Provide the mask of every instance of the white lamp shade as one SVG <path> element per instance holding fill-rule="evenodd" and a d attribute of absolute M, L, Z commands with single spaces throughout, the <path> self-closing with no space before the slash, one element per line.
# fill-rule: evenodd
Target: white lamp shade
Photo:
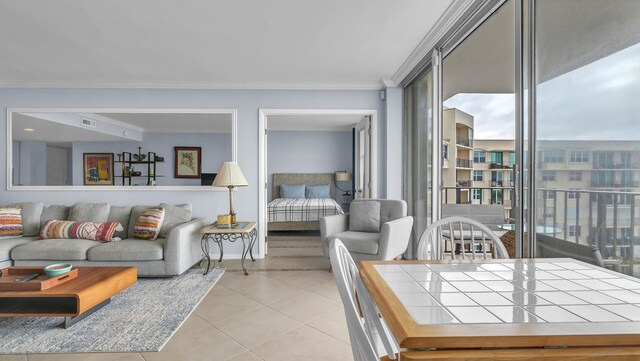
<path fill-rule="evenodd" d="M 352 180 L 352 175 L 353 174 L 342 171 L 344 172 L 335 172 L 335 177 L 336 181 L 348 181 Z"/>
<path fill-rule="evenodd" d="M 218 187 L 225 187 L 232 186 L 236 187 L 243 186 L 248 186 L 248 183 L 241 170 L 237 163 L 238 162 L 224 162 L 219 169 L 217 174 L 214 180 L 212 185 Z"/>

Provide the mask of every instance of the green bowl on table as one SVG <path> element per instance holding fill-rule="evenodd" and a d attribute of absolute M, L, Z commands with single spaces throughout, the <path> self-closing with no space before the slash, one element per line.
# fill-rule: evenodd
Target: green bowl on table
<path fill-rule="evenodd" d="M 45 267 L 44 270 L 47 276 L 51 278 L 57 276 L 70 272 L 73 266 L 69 263 L 59 263 L 55 264 L 52 264 Z"/>

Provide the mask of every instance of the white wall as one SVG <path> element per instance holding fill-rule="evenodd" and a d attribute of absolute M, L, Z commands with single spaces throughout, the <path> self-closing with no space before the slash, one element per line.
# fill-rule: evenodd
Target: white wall
<path fill-rule="evenodd" d="M 378 120 L 379 162 L 378 173 L 380 197 L 386 197 L 386 161 L 387 153 L 384 140 L 386 128 L 383 104 L 377 91 L 250 90 L 194 90 L 160 89 L 21 89 L 6 88 L 0 90 L 0 105 L 4 110 L 8 107 L 93 108 L 193 108 L 238 109 L 238 161 L 250 185 L 238 190 L 234 196 L 236 212 L 241 219 L 258 220 L 258 108 L 281 109 L 377 109 L 379 114 Z M 0 157 L 0 204 L 16 201 L 42 201 L 48 204 L 70 204 L 80 201 L 108 202 L 121 205 L 171 203 L 193 203 L 194 216 L 210 218 L 228 211 L 228 196 L 227 192 L 199 191 L 176 192 L 172 191 L 138 192 L 106 191 L 7 191 L 6 157 Z M 239 243 L 228 246 L 228 254 L 239 253 Z M 0 137 L 0 149 L 6 149 L 6 134 Z M 2 125 L 6 123 L 6 110 L 0 116 Z M 402 144 L 391 144 L 395 148 L 401 149 Z M 7 132 L 4 125 L 1 132 Z"/>
<path fill-rule="evenodd" d="M 352 131 L 268 131 L 267 167 L 268 177 L 267 199 L 272 200 L 272 173 L 332 173 L 338 170 L 346 170 L 352 173 Z"/>

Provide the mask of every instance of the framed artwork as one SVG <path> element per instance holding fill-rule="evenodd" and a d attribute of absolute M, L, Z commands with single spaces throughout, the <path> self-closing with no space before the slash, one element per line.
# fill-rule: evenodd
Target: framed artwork
<path fill-rule="evenodd" d="M 114 153 L 83 153 L 83 184 L 88 186 L 97 185 L 114 185 Z"/>
<path fill-rule="evenodd" d="M 201 179 L 201 147 L 174 147 L 174 158 L 175 162 L 174 167 L 174 178 L 188 178 Z"/>

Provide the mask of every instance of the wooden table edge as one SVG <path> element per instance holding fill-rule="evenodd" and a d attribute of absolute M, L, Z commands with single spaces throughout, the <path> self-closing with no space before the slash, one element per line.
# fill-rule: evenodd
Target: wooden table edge
<path fill-rule="evenodd" d="M 508 324 L 467 324 L 419 325 L 412 317 L 401 302 L 375 269 L 374 265 L 394 264 L 455 263 L 499 263 L 505 260 L 456 260 L 447 261 L 360 261 L 359 268 L 363 281 L 400 346 L 404 348 L 458 348 L 505 347 L 505 343 L 512 347 L 520 348 L 529 347 L 561 346 L 580 347 L 597 346 L 601 347 L 614 346 L 640 346 L 640 322 L 600 322 L 586 324 L 598 332 L 575 332 L 576 328 L 584 327 L 585 323 Z M 486 335 L 487 326 L 502 331 L 498 334 Z M 517 259 L 513 263 L 526 263 L 528 259 Z M 575 260 L 563 258 L 558 260 L 583 263 Z M 424 344 L 427 338 L 429 345 Z M 544 332 L 538 330 L 542 327 Z"/>

